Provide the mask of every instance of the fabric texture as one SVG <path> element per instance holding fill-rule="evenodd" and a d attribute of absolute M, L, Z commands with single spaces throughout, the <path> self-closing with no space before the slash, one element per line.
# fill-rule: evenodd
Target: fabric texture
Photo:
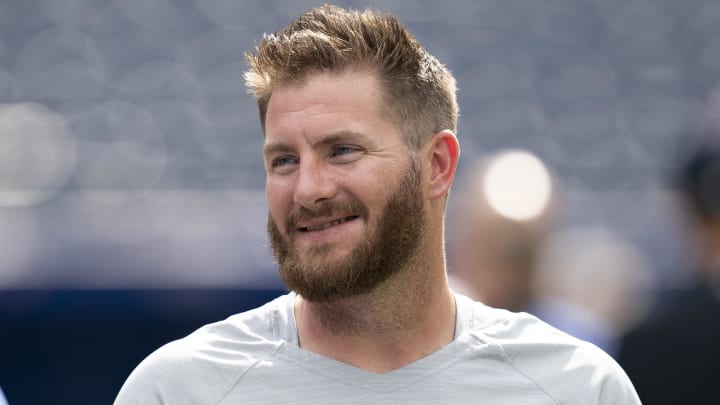
<path fill-rule="evenodd" d="M 640 404 L 639 399 L 625 373 L 613 359 L 600 349 L 561 332 L 530 315 L 491 308 L 456 293 L 457 316 L 455 340 L 435 353 L 394 371 L 381 374 L 369 372 L 299 348 L 293 312 L 294 293 L 289 293 L 257 308 L 205 326 L 186 337 L 163 346 L 142 361 L 126 381 L 115 401 L 115 405 L 186 404 L 376 404 L 380 403 L 409 404 L 466 403 L 532 405 L 553 404 Z"/>

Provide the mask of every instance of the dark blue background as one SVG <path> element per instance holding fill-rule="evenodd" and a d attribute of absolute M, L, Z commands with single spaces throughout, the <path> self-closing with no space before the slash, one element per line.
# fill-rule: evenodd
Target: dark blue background
<path fill-rule="evenodd" d="M 144 357 L 163 344 L 186 335 L 204 324 L 223 319 L 230 315 L 258 306 L 284 292 L 277 290 L 208 289 L 204 290 L 33 290 L 0 292 L 0 382 L 10 405 L 37 404 L 110 404 L 131 371 Z"/>

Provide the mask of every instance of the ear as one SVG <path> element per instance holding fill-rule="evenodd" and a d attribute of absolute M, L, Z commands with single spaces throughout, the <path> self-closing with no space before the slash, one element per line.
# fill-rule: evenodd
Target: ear
<path fill-rule="evenodd" d="M 448 130 L 444 130 L 435 134 L 426 145 L 426 167 L 429 166 L 429 170 L 428 184 L 426 190 L 426 198 L 433 200 L 446 196 L 455 177 L 460 150 L 458 141 L 454 133 Z"/>

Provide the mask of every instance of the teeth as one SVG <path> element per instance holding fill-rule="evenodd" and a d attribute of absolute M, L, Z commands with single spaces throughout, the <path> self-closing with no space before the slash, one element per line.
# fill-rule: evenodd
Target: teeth
<path fill-rule="evenodd" d="M 315 231 L 329 228 L 330 227 L 346 222 L 347 218 L 342 218 L 322 225 L 306 227 L 305 230 L 308 231 Z"/>

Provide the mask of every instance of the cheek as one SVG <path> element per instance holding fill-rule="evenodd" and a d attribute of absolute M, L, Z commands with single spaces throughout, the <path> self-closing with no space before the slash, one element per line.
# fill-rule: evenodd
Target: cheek
<path fill-rule="evenodd" d="M 367 209 L 370 216 L 374 217 L 383 209 L 385 200 L 386 200 L 388 191 L 376 180 L 374 181 L 369 181 L 369 177 L 362 177 L 350 181 L 350 184 L 342 188 L 346 195 L 360 203 Z"/>
<path fill-rule="evenodd" d="M 292 193 L 290 188 L 283 184 L 279 184 L 278 182 L 268 181 L 266 185 L 266 196 L 269 210 L 275 220 L 279 221 L 283 219 L 286 211 L 290 209 L 292 204 Z"/>

